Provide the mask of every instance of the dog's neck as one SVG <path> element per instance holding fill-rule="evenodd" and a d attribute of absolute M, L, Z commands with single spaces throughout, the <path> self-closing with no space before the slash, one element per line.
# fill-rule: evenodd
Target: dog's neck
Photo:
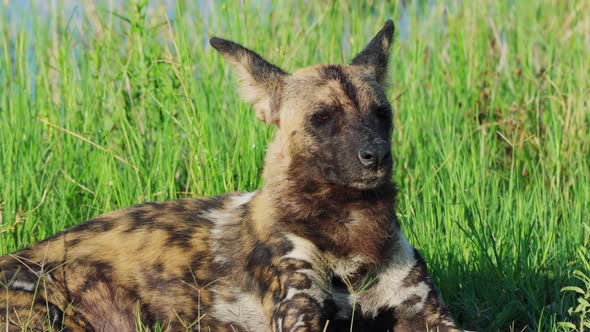
<path fill-rule="evenodd" d="M 389 233 L 388 229 L 398 228 L 395 210 L 396 189 L 390 181 L 379 188 L 371 190 L 361 190 L 335 185 L 310 176 L 296 165 L 298 160 L 294 160 L 283 151 L 280 141 L 276 140 L 267 148 L 266 165 L 263 176 L 265 182 L 254 201 L 254 221 L 259 231 L 263 233 L 274 227 L 290 231 L 308 238 L 315 237 L 317 246 L 325 245 L 336 248 L 337 254 L 342 255 L 352 254 L 360 249 L 362 255 L 373 261 L 378 262 Z"/>

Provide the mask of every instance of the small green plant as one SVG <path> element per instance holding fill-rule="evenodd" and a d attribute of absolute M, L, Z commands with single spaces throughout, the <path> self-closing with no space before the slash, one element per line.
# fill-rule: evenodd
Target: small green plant
<path fill-rule="evenodd" d="M 583 284 L 580 286 L 569 286 L 562 288 L 561 292 L 571 292 L 575 293 L 577 298 L 573 308 L 573 306 L 568 309 L 568 313 L 572 320 L 580 320 L 577 324 L 570 322 L 560 322 L 559 325 L 568 331 L 577 331 L 579 332 L 590 331 L 590 272 L 590 263 L 587 258 L 590 257 L 590 251 L 584 247 L 580 247 L 578 250 L 578 254 L 579 258 L 582 262 L 586 272 L 579 270 L 575 270 L 572 275 Z"/>

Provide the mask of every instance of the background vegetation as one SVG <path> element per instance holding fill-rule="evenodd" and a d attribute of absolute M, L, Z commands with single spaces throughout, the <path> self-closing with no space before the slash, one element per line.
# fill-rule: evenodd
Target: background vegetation
<path fill-rule="evenodd" d="M 206 43 L 211 34 L 233 39 L 255 50 L 287 70 L 321 62 L 348 62 L 390 17 L 397 23 L 389 95 L 395 111 L 394 128 L 395 179 L 401 191 L 398 209 L 405 233 L 424 255 L 452 313 L 465 328 L 480 330 L 557 330 L 590 329 L 589 280 L 579 276 L 589 275 L 590 219 L 590 2 L 586 1 L 342 1 L 124 1 L 4 1 L 0 8 L 0 254 L 11 252 L 103 212 L 140 202 L 258 189 L 265 146 L 272 133 L 237 96 L 235 79 L 228 66 Z"/>

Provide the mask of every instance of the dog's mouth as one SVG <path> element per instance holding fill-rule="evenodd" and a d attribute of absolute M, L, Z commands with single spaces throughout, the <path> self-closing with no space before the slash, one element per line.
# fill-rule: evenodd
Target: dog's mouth
<path fill-rule="evenodd" d="M 342 179 L 332 167 L 325 170 L 326 179 L 331 183 L 360 190 L 368 190 L 377 188 L 387 183 L 391 180 L 391 168 L 386 167 L 370 172 L 363 172 L 354 177 L 347 179 Z"/>
<path fill-rule="evenodd" d="M 355 181 L 351 182 L 350 186 L 356 189 L 366 190 L 371 189 L 377 188 L 387 183 L 391 180 L 391 172 L 381 171 L 383 172 L 377 172 L 381 174 L 376 174 L 372 176 L 367 176 Z"/>

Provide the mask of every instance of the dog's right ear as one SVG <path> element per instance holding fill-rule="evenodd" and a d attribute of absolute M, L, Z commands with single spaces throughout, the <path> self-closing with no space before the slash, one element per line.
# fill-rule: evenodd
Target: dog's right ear
<path fill-rule="evenodd" d="M 244 100 L 252 104 L 256 112 L 257 118 L 264 121 L 268 124 L 272 124 L 279 125 L 279 113 L 282 90 L 284 85 L 284 81 L 288 74 L 281 69 L 265 60 L 260 56 L 254 52 L 236 43 L 219 38 L 213 37 L 210 41 L 211 46 L 219 52 L 228 61 L 237 69 L 240 82 L 240 93 Z"/>
<path fill-rule="evenodd" d="M 352 61 L 352 65 L 363 66 L 368 69 L 378 82 L 383 85 L 386 80 L 390 49 L 392 44 L 393 35 L 395 30 L 394 23 L 388 19 L 383 27 L 370 42 Z"/>

